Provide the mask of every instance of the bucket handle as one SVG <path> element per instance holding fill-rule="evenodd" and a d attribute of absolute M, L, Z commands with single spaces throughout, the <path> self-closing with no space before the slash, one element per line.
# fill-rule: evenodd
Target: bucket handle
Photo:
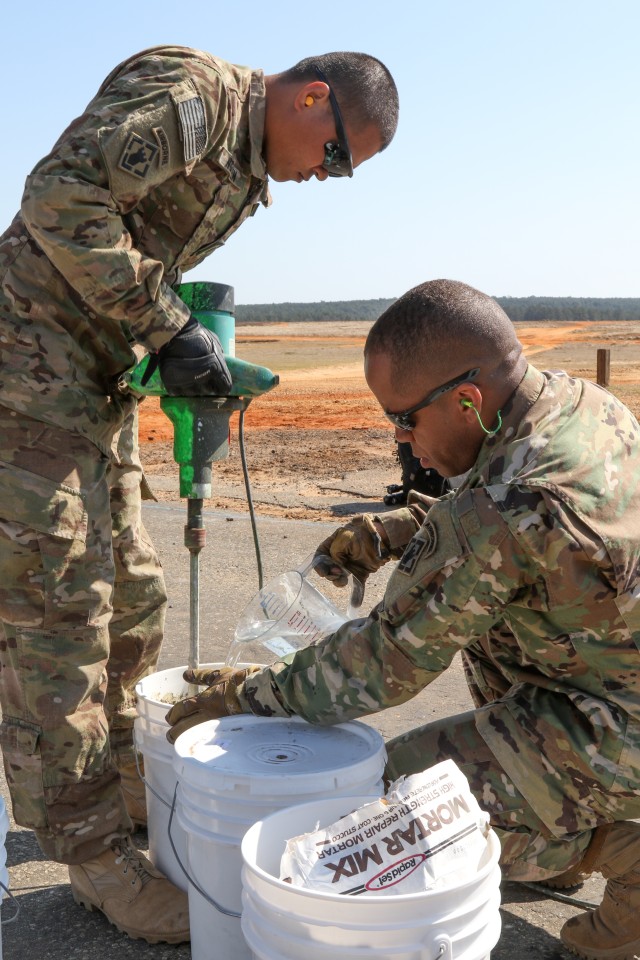
<path fill-rule="evenodd" d="M 135 729 L 134 731 L 134 746 L 136 747 L 135 754 L 135 762 L 137 773 L 145 788 L 149 790 L 153 796 L 169 809 L 171 809 L 171 805 L 162 795 L 157 792 L 145 778 L 140 766 L 139 759 L 141 751 L 139 751 L 137 743 L 135 743 Z"/>
<path fill-rule="evenodd" d="M 359 610 L 363 603 L 365 587 L 363 583 L 359 580 L 344 566 L 329 556 L 325 555 L 317 555 L 313 554 L 306 558 L 297 569 L 298 573 L 304 578 L 313 570 L 321 566 L 328 564 L 339 567 L 344 571 L 351 588 L 350 596 L 347 613 L 349 619 L 357 619 L 359 616 Z"/>
<path fill-rule="evenodd" d="M 0 880 L 0 887 L 11 900 L 15 908 L 12 916 L 8 918 L 2 918 L 1 924 L 4 925 L 14 922 L 17 918 L 21 910 L 21 905 L 17 899 L 3 882 Z"/>
<path fill-rule="evenodd" d="M 241 912 L 237 912 L 224 907 L 216 901 L 205 891 L 200 886 L 190 875 L 180 858 L 172 837 L 171 830 L 175 809 L 178 787 L 179 784 L 176 781 L 170 812 L 168 826 L 168 836 L 171 848 L 178 864 L 187 880 L 203 898 L 219 912 L 230 917 L 237 918 L 241 918 Z"/>
<path fill-rule="evenodd" d="M 216 902 L 209 894 L 205 892 L 189 874 L 181 860 L 171 833 L 171 828 L 175 810 L 178 782 L 175 786 L 172 803 L 168 802 L 162 795 L 157 792 L 145 778 L 141 770 L 139 762 L 139 752 L 136 748 L 135 759 L 137 772 L 146 789 L 150 790 L 153 796 L 169 809 L 168 836 L 171 848 L 177 863 L 187 880 L 205 900 L 217 910 L 225 915 L 237 918 L 241 918 L 241 913 L 229 910 Z M 14 915 L 11 920 L 15 919 Z"/>
<path fill-rule="evenodd" d="M 429 946 L 423 954 L 423 960 L 453 960 L 452 940 L 445 934 L 440 934 L 433 944 Z M 433 947 L 438 949 L 437 954 L 433 955 L 432 951 Z"/>

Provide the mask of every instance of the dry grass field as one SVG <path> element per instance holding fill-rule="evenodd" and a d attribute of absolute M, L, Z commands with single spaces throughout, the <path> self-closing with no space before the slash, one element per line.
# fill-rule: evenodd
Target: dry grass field
<path fill-rule="evenodd" d="M 260 501 L 260 489 L 297 490 L 306 477 L 310 483 L 380 466 L 388 467 L 389 482 L 400 478 L 395 464 L 392 431 L 367 388 L 362 371 L 362 350 L 370 323 L 341 322 L 333 323 L 287 323 L 238 326 L 236 352 L 239 357 L 268 367 L 280 375 L 280 386 L 252 402 L 245 417 L 248 458 L 258 513 L 280 512 Z M 516 324 L 528 358 L 541 369 L 565 369 L 571 374 L 596 380 L 596 349 L 607 346 L 611 351 L 611 391 L 640 416 L 640 322 L 585 322 Z M 171 454 L 172 427 L 159 409 L 158 400 L 148 399 L 141 405 L 141 438 L 143 462 L 153 488 L 154 477 L 178 472 Z M 220 480 L 238 480 L 241 476 L 240 459 L 234 437 L 238 430 L 235 415 L 232 421 L 232 446 L 230 459 L 216 464 L 215 471 Z M 242 501 L 229 502 L 218 496 L 210 505 L 220 508 L 244 509 Z M 290 515 L 305 516 L 303 510 Z"/>

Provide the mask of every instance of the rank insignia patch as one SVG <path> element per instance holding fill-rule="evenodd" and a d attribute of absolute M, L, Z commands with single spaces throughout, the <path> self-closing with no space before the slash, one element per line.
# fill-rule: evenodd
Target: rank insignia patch
<path fill-rule="evenodd" d="M 140 178 L 146 177 L 153 161 L 159 151 L 159 147 L 136 134 L 131 134 L 128 140 L 119 162 L 119 167 L 125 171 Z"/>
<path fill-rule="evenodd" d="M 408 545 L 403 554 L 396 569 L 400 572 L 408 575 L 412 574 L 421 558 L 427 558 L 433 554 L 437 545 L 437 532 L 435 526 L 432 521 L 427 520 L 423 525 L 421 529 L 420 534 L 415 536 Z"/>
<path fill-rule="evenodd" d="M 226 149 L 221 148 L 218 159 L 220 164 L 227 172 L 232 183 L 235 184 L 240 177 L 240 171 L 235 164 L 232 157 Z"/>
<path fill-rule="evenodd" d="M 207 136 L 206 117 L 202 97 L 196 96 L 189 99 L 177 102 L 177 109 L 181 128 L 184 151 L 184 161 L 188 164 L 201 155 L 205 148 Z"/>

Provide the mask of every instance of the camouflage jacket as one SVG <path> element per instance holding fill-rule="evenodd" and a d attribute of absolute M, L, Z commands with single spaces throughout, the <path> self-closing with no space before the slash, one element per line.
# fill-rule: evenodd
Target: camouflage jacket
<path fill-rule="evenodd" d="M 638 469 L 638 425 L 631 412 L 605 390 L 585 381 L 530 368 L 504 409 L 501 433 L 485 439 L 477 460 L 461 488 L 431 506 L 391 576 L 383 601 L 367 618 L 347 623 L 335 634 L 252 676 L 240 689 L 244 709 L 259 714 L 300 714 L 311 722 L 332 723 L 362 716 L 409 700 L 448 667 L 457 651 L 463 650 L 469 664 L 487 665 L 498 682 L 486 687 L 486 670 L 479 669 L 471 681 L 488 702 L 476 712 L 477 728 L 519 788 L 528 796 L 533 771 L 563 780 L 577 756 L 586 758 L 591 792 L 615 790 L 640 791 L 640 473 Z"/>
<path fill-rule="evenodd" d="M 116 386 L 121 375 L 135 363 L 133 342 L 155 351 L 181 328 L 190 314 L 173 289 L 182 274 L 222 244 L 258 205 L 269 203 L 266 169 L 262 155 L 265 106 L 263 73 L 235 66 L 202 52 L 180 47 L 159 47 L 142 52 L 119 65 L 104 82 L 96 96 L 27 179 L 20 212 L 0 240 L 0 403 L 32 417 L 83 433 L 107 454 L 112 436 L 132 401 L 120 395 Z"/>

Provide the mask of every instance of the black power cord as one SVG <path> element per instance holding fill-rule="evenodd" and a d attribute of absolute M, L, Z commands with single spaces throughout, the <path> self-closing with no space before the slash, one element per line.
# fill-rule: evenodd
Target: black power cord
<path fill-rule="evenodd" d="M 252 529 L 258 573 L 258 589 L 261 590 L 263 585 L 263 572 L 261 554 L 251 489 L 246 459 L 244 439 L 244 416 L 247 408 L 240 410 L 239 421 L 239 444 L 242 467 L 246 493 Z"/>

